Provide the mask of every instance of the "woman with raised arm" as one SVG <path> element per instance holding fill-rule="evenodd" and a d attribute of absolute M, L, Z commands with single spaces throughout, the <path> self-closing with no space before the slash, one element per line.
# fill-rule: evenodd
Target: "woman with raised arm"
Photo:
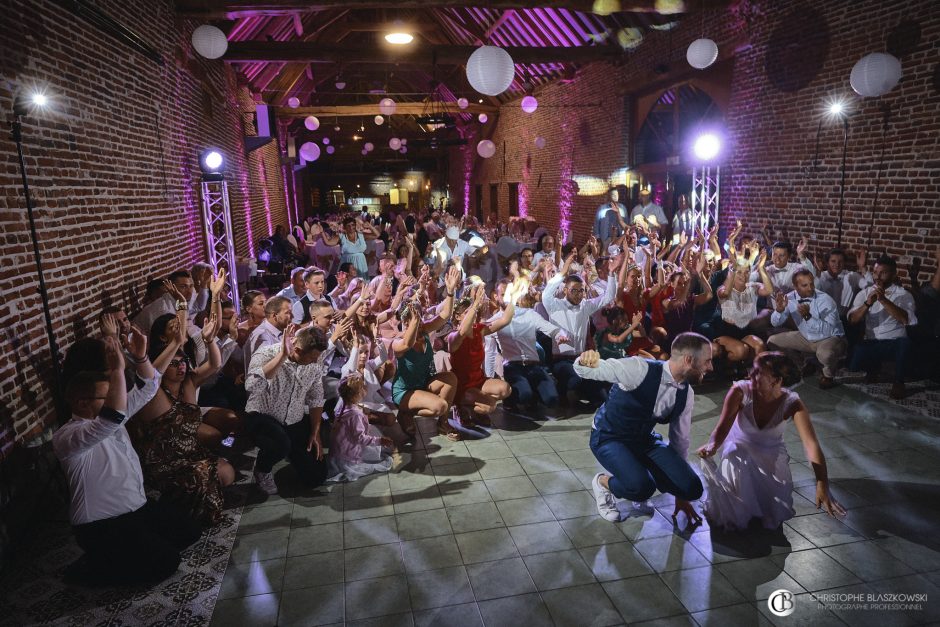
<path fill-rule="evenodd" d="M 484 284 L 479 284 L 466 296 L 456 303 L 454 310 L 454 330 L 447 337 L 448 349 L 451 355 L 452 369 L 458 380 L 455 402 L 460 412 L 461 425 L 471 427 L 474 421 L 485 426 L 490 426 L 489 412 L 493 411 L 498 403 L 510 396 L 511 388 L 503 379 L 486 378 L 483 367 L 485 355 L 484 338 L 507 326 L 512 320 L 514 313 L 514 305 L 511 298 L 501 317 L 491 322 L 479 321 L 487 304 Z M 467 407 L 473 410 L 472 420 L 463 410 Z"/>
<path fill-rule="evenodd" d="M 419 303 L 421 293 L 420 289 L 398 309 L 398 318 L 403 327 L 402 334 L 392 342 L 391 346 L 397 358 L 397 368 L 393 382 L 393 398 L 399 407 L 399 421 L 407 434 L 414 435 L 413 416 L 438 417 L 438 433 L 453 441 L 460 440 L 460 434 L 448 424 L 449 413 L 453 406 L 457 385 L 457 376 L 451 372 L 435 372 L 433 349 L 429 335 L 439 330 L 450 319 L 453 309 L 455 294 L 461 273 L 458 267 L 451 267 L 445 278 L 445 295 L 437 314 L 427 321 L 423 320 Z"/>
<path fill-rule="evenodd" d="M 714 353 L 716 358 L 724 358 L 730 363 L 745 362 L 764 351 L 764 341 L 754 333 L 754 322 L 758 319 L 757 301 L 758 297 L 767 297 L 773 294 L 773 287 L 764 267 L 766 256 L 766 249 L 760 253 L 757 265 L 761 283 L 749 282 L 751 268 L 749 264 L 739 262 L 728 274 L 725 283 L 719 288 L 717 293 L 721 315 L 721 322 L 716 321 L 715 328 Z"/>
<path fill-rule="evenodd" d="M 359 276 L 364 278 L 369 276 L 368 264 L 366 258 L 367 240 L 374 240 L 381 234 L 373 225 L 351 216 L 343 220 L 342 225 L 343 231 L 330 239 L 323 231 L 322 237 L 324 242 L 329 246 L 339 245 L 341 249 L 341 256 L 340 263 L 350 262 L 355 266 Z"/>
<path fill-rule="evenodd" d="M 797 393 L 785 387 L 800 381 L 800 374 L 796 364 L 781 353 L 764 351 L 755 358 L 749 380 L 736 381 L 726 396 L 720 418 L 707 443 L 698 449 L 707 491 L 704 513 L 711 525 L 740 530 L 746 529 L 753 519 L 758 519 L 765 528 L 774 529 L 795 515 L 792 503 L 793 482 L 784 437 L 785 423 L 792 418 L 816 478 L 816 505 L 832 516 L 844 516 L 847 512 L 830 493 L 825 457 L 813 428 L 809 412 Z M 718 453 L 718 462 L 712 459 Z"/>

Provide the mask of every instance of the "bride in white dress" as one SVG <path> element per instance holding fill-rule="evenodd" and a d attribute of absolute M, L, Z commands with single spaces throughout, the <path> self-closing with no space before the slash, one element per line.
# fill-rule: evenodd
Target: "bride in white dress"
<path fill-rule="evenodd" d="M 704 512 L 711 525 L 728 529 L 746 529 L 752 519 L 758 518 L 766 529 L 775 529 L 795 514 L 792 503 L 793 482 L 789 466 L 789 457 L 783 437 L 786 420 L 792 418 L 816 477 L 816 503 L 818 508 L 824 507 L 831 516 L 844 516 L 846 512 L 830 493 L 825 458 L 812 425 L 809 413 L 798 394 L 782 386 L 795 384 L 801 376 L 792 360 L 778 352 L 764 352 L 757 356 L 749 380 L 736 381 L 726 396 L 720 418 L 707 444 L 698 449 L 707 493 Z M 713 459 L 717 452 L 719 458 L 717 462 Z"/>

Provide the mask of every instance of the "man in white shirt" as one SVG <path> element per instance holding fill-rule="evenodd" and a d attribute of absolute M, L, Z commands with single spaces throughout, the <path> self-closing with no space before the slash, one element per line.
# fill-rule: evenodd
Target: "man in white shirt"
<path fill-rule="evenodd" d="M 563 329 L 567 338 L 565 343 L 555 343 L 552 364 L 552 372 L 558 382 L 559 394 L 574 402 L 576 396 L 591 403 L 600 404 L 606 399 L 606 385 L 593 381 L 585 382 L 577 375 L 573 366 L 574 360 L 585 350 L 591 316 L 600 309 L 612 303 L 617 294 L 618 284 L 616 277 L 609 276 L 604 294 L 591 299 L 585 299 L 585 284 L 581 277 L 576 275 L 566 275 L 575 255 L 569 255 L 561 272 L 548 281 L 542 294 L 542 302 L 549 315 L 549 320 Z M 624 256 L 620 256 L 617 261 L 608 261 L 608 264 L 622 263 Z M 560 298 L 556 292 L 563 282 L 564 287 Z"/>
<path fill-rule="evenodd" d="M 791 261 L 792 251 L 792 245 L 788 242 L 774 242 L 770 262 L 764 266 L 775 292 L 789 292 L 792 287 L 792 278 L 795 272 L 804 268 L 810 271 L 815 278 L 816 270 L 811 261 L 804 256 L 806 244 L 802 239 L 797 249 L 797 255 L 800 260 L 799 264 Z M 750 281 L 755 282 L 761 282 L 759 271 L 755 269 L 751 274 Z"/>
<path fill-rule="evenodd" d="M 869 382 L 875 381 L 882 362 L 891 360 L 895 361 L 895 374 L 890 396 L 896 399 L 904 398 L 906 393 L 904 379 L 911 343 L 905 327 L 917 324 L 914 298 L 906 289 L 896 284 L 897 268 L 895 260 L 887 256 L 883 256 L 874 263 L 873 273 L 874 285 L 861 290 L 856 296 L 848 316 L 849 323 L 854 325 L 864 323 L 865 327 L 864 340 L 855 347 L 850 370 L 865 370 Z"/>
<path fill-rule="evenodd" d="M 445 236 L 434 243 L 435 248 L 442 264 L 446 266 L 447 262 L 456 257 L 463 260 L 471 253 L 469 242 L 459 239 L 460 231 L 457 226 L 449 226 L 445 232 Z"/>
<path fill-rule="evenodd" d="M 767 342 L 770 348 L 784 351 L 800 363 L 807 354 L 814 354 L 822 366 L 822 375 L 819 382 L 822 389 L 835 387 L 834 375 L 840 359 L 844 356 L 847 346 L 844 329 L 840 318 L 837 304 L 828 294 L 815 290 L 812 272 L 802 269 L 793 274 L 793 291 L 787 294 L 778 293 L 775 300 L 775 310 L 770 317 L 773 327 L 781 327 L 790 317 L 799 329 L 772 335 Z"/>
<path fill-rule="evenodd" d="M 276 461 L 287 457 L 303 484 L 308 487 L 317 487 L 325 481 L 327 472 L 320 435 L 324 402 L 323 383 L 326 368 L 319 362 L 320 354 L 327 349 L 327 339 L 320 329 L 310 326 L 302 329 L 292 337 L 285 332 L 279 344 L 260 347 L 254 354 L 250 362 L 246 383 L 249 399 L 246 407 L 245 428 L 259 448 L 255 471 L 255 479 L 260 489 L 269 494 L 277 494 L 277 488 L 271 472 Z"/>
<path fill-rule="evenodd" d="M 292 321 L 292 305 L 290 299 L 280 296 L 276 296 L 267 300 L 264 307 L 265 317 L 261 324 L 252 331 L 243 348 L 246 371 L 253 355 L 257 349 L 263 346 L 281 343 L 284 331 Z"/>
<path fill-rule="evenodd" d="M 845 271 L 845 254 L 843 250 L 836 248 L 828 252 L 826 269 L 820 271 L 816 284 L 818 290 L 826 293 L 833 298 L 839 309 L 840 316 L 845 319 L 858 291 L 873 284 L 873 279 L 871 273 L 867 271 L 866 255 L 864 251 L 859 252 L 857 258 L 857 268 L 861 271 L 865 271 L 864 275 L 859 272 Z"/>
<path fill-rule="evenodd" d="M 69 516 L 78 544 L 86 554 L 66 570 L 66 579 L 77 583 L 107 585 L 157 582 L 173 574 L 180 564 L 180 550 L 191 544 L 202 534 L 199 525 L 184 514 L 165 504 L 148 501 L 144 490 L 142 468 L 125 427 L 128 418 L 156 393 L 159 377 L 157 372 L 141 387 L 132 389 L 133 403 L 129 403 L 124 376 L 124 359 L 116 337 L 110 336 L 105 339 L 108 374 L 81 370 L 66 382 L 65 395 L 72 411 L 72 419 L 55 432 L 52 446 L 61 463 L 68 481 L 71 498 Z"/>
<path fill-rule="evenodd" d="M 630 214 L 630 221 L 634 224 L 639 223 L 650 230 L 658 230 L 666 226 L 668 222 L 662 207 L 652 202 L 651 197 L 651 192 L 646 189 L 642 189 L 639 195 L 639 203 L 633 209 Z"/>
<path fill-rule="evenodd" d="M 555 383 L 548 370 L 542 363 L 536 347 L 536 334 L 540 331 L 560 342 L 567 342 L 568 338 L 560 327 L 547 321 L 530 308 L 534 303 L 532 297 L 526 294 L 518 299 L 512 321 L 506 326 L 498 330 L 496 335 L 503 357 L 503 369 L 505 378 L 511 387 L 511 395 L 503 402 L 508 409 L 514 409 L 520 405 L 531 407 L 541 402 L 546 408 L 554 408 L 558 403 L 558 394 Z"/>
<path fill-rule="evenodd" d="M 296 267 L 291 271 L 290 278 L 290 284 L 278 292 L 276 296 L 287 298 L 292 305 L 300 300 L 306 293 L 306 287 L 304 283 L 303 276 L 305 269 L 304 267 Z"/>
<path fill-rule="evenodd" d="M 149 334 L 154 321 L 161 316 L 168 313 L 175 314 L 178 309 L 177 304 L 177 295 L 169 290 L 143 308 L 133 320 L 134 325 L 141 329 L 145 334 Z M 197 312 L 191 307 L 197 296 L 193 279 L 188 271 L 181 270 L 170 273 L 168 280 L 180 295 L 189 312 L 190 317 L 194 318 Z"/>
<path fill-rule="evenodd" d="M 574 369 L 583 378 L 613 383 L 609 398 L 596 413 L 590 438 L 590 449 L 607 472 L 594 475 L 593 488 L 599 513 L 606 520 L 616 522 L 623 518 L 616 499 L 624 499 L 643 504 L 657 490 L 675 495 L 674 521 L 679 512 L 684 512 L 691 523 L 700 523 L 701 519 L 690 502 L 702 498 L 703 484 L 687 461 L 694 397 L 691 385 L 700 383 L 706 373 L 712 370 L 712 345 L 708 339 L 696 333 L 682 333 L 673 341 L 669 362 L 650 361 L 637 357 L 617 359 L 601 359 L 596 351 L 587 351 L 578 358 Z M 661 436 L 653 430 L 657 423 L 669 425 L 669 444 L 664 446 Z"/>

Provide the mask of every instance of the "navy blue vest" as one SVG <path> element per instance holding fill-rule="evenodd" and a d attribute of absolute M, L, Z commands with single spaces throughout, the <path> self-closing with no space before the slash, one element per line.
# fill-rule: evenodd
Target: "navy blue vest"
<path fill-rule="evenodd" d="M 654 415 L 655 402 L 660 385 L 664 363 L 656 360 L 647 360 L 648 372 L 641 384 L 633 390 L 627 392 L 617 384 L 612 387 L 607 401 L 597 410 L 594 420 L 594 427 L 601 439 L 636 440 L 645 440 L 649 438 L 656 423 L 666 424 L 681 415 L 686 405 L 688 394 L 688 385 L 677 390 L 674 408 L 667 415 L 657 419 Z"/>

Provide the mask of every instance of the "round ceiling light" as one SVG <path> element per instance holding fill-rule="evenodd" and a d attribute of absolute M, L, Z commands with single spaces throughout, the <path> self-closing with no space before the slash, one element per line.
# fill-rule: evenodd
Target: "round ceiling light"
<path fill-rule="evenodd" d="M 411 43 L 414 38 L 412 34 L 401 32 L 393 32 L 385 35 L 385 39 L 388 43 L 396 45 L 405 45 Z"/>

